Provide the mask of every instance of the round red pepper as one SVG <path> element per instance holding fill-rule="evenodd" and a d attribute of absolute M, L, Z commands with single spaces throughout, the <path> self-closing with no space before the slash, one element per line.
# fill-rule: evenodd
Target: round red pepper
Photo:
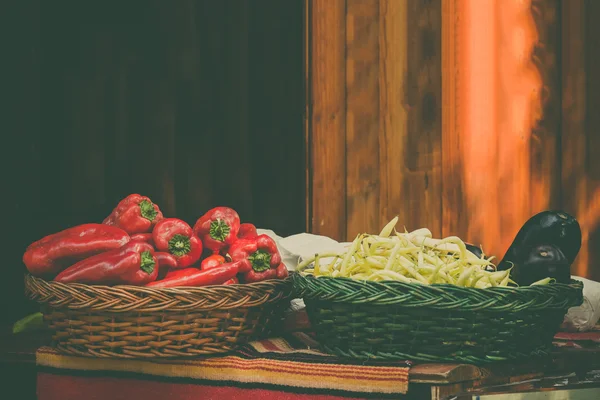
<path fill-rule="evenodd" d="M 154 243 L 152 233 L 139 233 L 137 234 L 131 235 L 131 241 L 139 241 L 151 244 L 154 247 Z"/>
<path fill-rule="evenodd" d="M 281 256 L 274 240 L 267 235 L 263 234 L 255 237 L 240 239 L 233 244 L 229 250 L 229 254 L 232 260 L 241 262 L 240 271 L 243 275 L 242 278 L 244 282 L 256 282 L 269 279 L 273 279 L 277 277 L 277 269 L 282 262 Z"/>
<path fill-rule="evenodd" d="M 177 258 L 171 254 L 166 252 L 155 252 L 155 255 L 158 261 L 159 267 L 162 268 L 177 268 L 178 264 L 177 262 Z"/>
<path fill-rule="evenodd" d="M 187 267 L 192 265 L 200 259 L 202 252 L 202 243 L 198 237 L 194 235 L 192 228 L 185 221 L 174 218 L 166 218 L 157 223 L 152 233 L 154 242 L 157 249 L 172 254 L 177 260 L 177 267 L 182 268 Z"/>
<path fill-rule="evenodd" d="M 148 197 L 137 194 L 131 194 L 119 202 L 112 212 L 103 222 L 104 224 L 117 226 L 124 230 L 131 235 L 131 234 L 151 232 L 153 226 L 158 222 L 163 219 L 163 215 L 158 206 L 151 201 Z"/>
<path fill-rule="evenodd" d="M 276 270 L 278 279 L 284 279 L 288 277 L 289 275 L 289 273 L 287 267 L 284 263 L 281 263 L 277 268 Z"/>
<path fill-rule="evenodd" d="M 257 230 L 255 226 L 256 225 L 254 225 L 250 223 L 244 223 L 240 225 L 240 228 L 238 234 L 238 239 L 250 238 L 258 236 Z"/>
<path fill-rule="evenodd" d="M 158 262 L 159 271 L 157 279 L 163 279 L 169 271 L 173 268 L 177 268 L 177 259 L 172 254 L 165 252 L 154 252 Z"/>
<path fill-rule="evenodd" d="M 217 266 L 226 262 L 225 257 L 222 256 L 218 254 L 214 254 L 204 259 L 201 263 L 201 268 L 202 270 L 206 270 Z"/>
<path fill-rule="evenodd" d="M 238 213 L 233 209 L 226 207 L 217 207 L 210 210 L 197 220 L 194 226 L 194 233 L 200 238 L 207 249 L 211 250 L 213 254 L 217 254 L 224 248 L 230 245 L 236 241 L 240 226 L 240 219 Z"/>

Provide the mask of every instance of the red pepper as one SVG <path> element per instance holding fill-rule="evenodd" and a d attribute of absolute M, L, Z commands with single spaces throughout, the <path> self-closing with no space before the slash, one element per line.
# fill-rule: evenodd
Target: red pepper
<path fill-rule="evenodd" d="M 236 241 L 240 225 L 240 219 L 238 213 L 233 209 L 226 207 L 217 207 L 210 210 L 197 220 L 194 226 L 194 232 L 200 238 L 207 249 L 211 250 L 213 254 L 217 254 L 224 248 L 230 245 Z"/>
<path fill-rule="evenodd" d="M 152 246 L 147 243 L 139 242 L 131 242 L 122 247 L 89 257 L 71 266 L 60 273 L 54 280 L 58 282 L 67 283 L 101 284 L 112 285 L 118 284 L 135 285 L 144 285 L 156 279 L 158 274 L 158 263 Z"/>
<path fill-rule="evenodd" d="M 239 270 L 240 262 L 233 262 L 231 263 L 225 263 L 208 270 L 198 270 L 194 268 L 190 268 L 190 271 L 185 273 L 179 271 L 171 276 L 162 280 L 149 283 L 147 287 L 164 288 L 168 288 L 190 286 L 198 286 L 219 285 L 235 277 Z"/>
<path fill-rule="evenodd" d="M 262 272 L 258 272 L 251 270 L 245 274 L 244 274 L 242 278 L 244 283 L 250 283 L 263 281 L 277 278 L 277 269 L 269 269 Z"/>
<path fill-rule="evenodd" d="M 163 219 L 163 215 L 158 206 L 151 201 L 148 197 L 137 194 L 131 194 L 119 202 L 112 212 L 103 222 L 104 224 L 118 226 L 130 234 L 151 232 L 156 223 Z"/>
<path fill-rule="evenodd" d="M 277 276 L 276 268 L 280 265 L 282 260 L 276 244 L 268 235 L 263 234 L 252 238 L 240 239 L 233 244 L 229 250 L 229 255 L 233 261 L 242 261 L 240 272 L 244 274 L 242 279 L 246 282 L 255 282 L 260 280 L 273 279 Z"/>
<path fill-rule="evenodd" d="M 162 279 L 174 268 L 177 268 L 177 259 L 172 254 L 165 252 L 154 252 L 157 259 L 159 270 L 157 280 Z"/>
<path fill-rule="evenodd" d="M 222 256 L 218 254 L 214 254 L 204 259 L 201 263 L 201 268 L 202 270 L 206 270 L 217 266 L 226 262 L 225 257 Z"/>
<path fill-rule="evenodd" d="M 284 263 L 281 263 L 277 268 L 276 270 L 278 279 L 284 279 L 288 277 L 289 275 L 288 269 Z"/>
<path fill-rule="evenodd" d="M 184 221 L 174 218 L 166 218 L 157 223 L 153 230 L 153 238 L 156 248 L 160 251 L 168 252 L 177 258 L 177 267 L 182 268 L 190 266 L 200 259 L 202 252 L 202 243 L 198 237 L 194 235 L 192 228 Z"/>
<path fill-rule="evenodd" d="M 228 280 L 223 283 L 222 285 L 227 285 L 238 284 L 239 282 L 239 280 L 235 277 L 233 278 Z"/>
<path fill-rule="evenodd" d="M 159 268 L 177 268 L 177 258 L 171 254 L 166 252 L 155 252 L 155 255 L 158 261 Z"/>
<path fill-rule="evenodd" d="M 244 223 L 240 225 L 240 228 L 238 234 L 238 239 L 250 238 L 258 236 L 257 230 L 255 226 L 256 225 L 254 225 L 250 223 Z"/>
<path fill-rule="evenodd" d="M 199 270 L 198 268 L 194 267 L 187 267 L 189 268 L 177 269 L 170 269 L 166 274 L 163 279 L 171 278 L 177 276 L 183 276 L 191 274 L 193 272 L 198 272 Z"/>
<path fill-rule="evenodd" d="M 139 241 L 151 244 L 154 247 L 154 243 L 152 233 L 139 233 L 137 234 L 131 235 L 131 241 Z"/>
<path fill-rule="evenodd" d="M 28 270 L 32 275 L 42 277 L 52 277 L 67 267 L 78 261 L 103 252 L 121 247 L 130 241 L 129 235 L 123 230 L 117 227 L 100 224 L 85 224 L 72 227 L 45 237 L 29 245 L 24 253 L 23 261 Z"/>

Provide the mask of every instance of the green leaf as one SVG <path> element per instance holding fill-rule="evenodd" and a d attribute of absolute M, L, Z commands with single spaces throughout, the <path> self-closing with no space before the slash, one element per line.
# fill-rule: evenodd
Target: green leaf
<path fill-rule="evenodd" d="M 43 315 L 41 312 L 37 312 L 23 318 L 15 323 L 13 326 L 13 334 L 15 334 L 27 331 L 31 331 L 40 329 L 44 327 Z"/>

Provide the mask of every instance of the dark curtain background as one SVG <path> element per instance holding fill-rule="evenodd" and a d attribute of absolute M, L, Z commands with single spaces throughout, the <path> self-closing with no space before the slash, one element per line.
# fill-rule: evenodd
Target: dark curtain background
<path fill-rule="evenodd" d="M 305 230 L 305 187 L 303 115 L 304 110 L 302 0 L 229 0 L 63 1 L 24 0 L 3 2 L 0 8 L 5 28 L 2 83 L 5 101 L 2 129 L 3 166 L 4 244 L 9 257 L 4 264 L 1 323 L 11 322 L 35 308 L 24 301 L 22 254 L 29 243 L 45 235 L 83 222 L 101 222 L 121 198 L 135 192 L 149 196 L 160 206 L 166 216 L 181 218 L 191 223 L 211 207 L 222 205 L 234 207 L 244 220 L 285 235 Z"/>

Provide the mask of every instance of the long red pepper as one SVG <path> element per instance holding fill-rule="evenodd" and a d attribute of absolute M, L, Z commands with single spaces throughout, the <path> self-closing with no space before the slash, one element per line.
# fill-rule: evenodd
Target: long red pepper
<path fill-rule="evenodd" d="M 217 254 L 214 254 L 204 259 L 201 263 L 201 268 L 202 270 L 206 270 L 217 266 L 221 264 L 225 263 L 226 259 L 222 256 Z"/>
<path fill-rule="evenodd" d="M 84 259 L 64 270 L 54 280 L 58 282 L 67 283 L 103 284 L 110 285 L 120 284 L 144 285 L 156 279 L 158 274 L 158 263 L 152 246 L 147 243 L 139 242 L 130 242 L 125 246 Z"/>
<path fill-rule="evenodd" d="M 29 245 L 24 253 L 23 261 L 29 272 L 35 276 L 52 278 L 65 268 L 80 260 L 103 252 L 122 247 L 130 241 L 129 235 L 123 230 L 114 226 L 93 223 L 75 226 L 47 236 Z"/>
<path fill-rule="evenodd" d="M 239 283 L 239 279 L 238 281 L 237 277 L 234 277 L 222 283 L 222 285 L 228 285 L 237 284 Z"/>
<path fill-rule="evenodd" d="M 188 268 L 178 269 L 169 269 L 164 277 L 160 279 L 164 279 L 171 278 L 177 276 L 182 276 L 189 275 L 194 272 L 198 272 L 199 270 L 198 268 L 194 267 L 186 267 Z"/>
<path fill-rule="evenodd" d="M 219 285 L 235 277 L 239 270 L 240 262 L 233 262 L 231 263 L 226 263 L 204 271 L 200 270 L 194 269 L 188 273 L 176 273 L 171 276 L 159 281 L 152 282 L 146 285 L 147 287 L 162 288 L 185 287 L 192 287 L 214 285 Z"/>

